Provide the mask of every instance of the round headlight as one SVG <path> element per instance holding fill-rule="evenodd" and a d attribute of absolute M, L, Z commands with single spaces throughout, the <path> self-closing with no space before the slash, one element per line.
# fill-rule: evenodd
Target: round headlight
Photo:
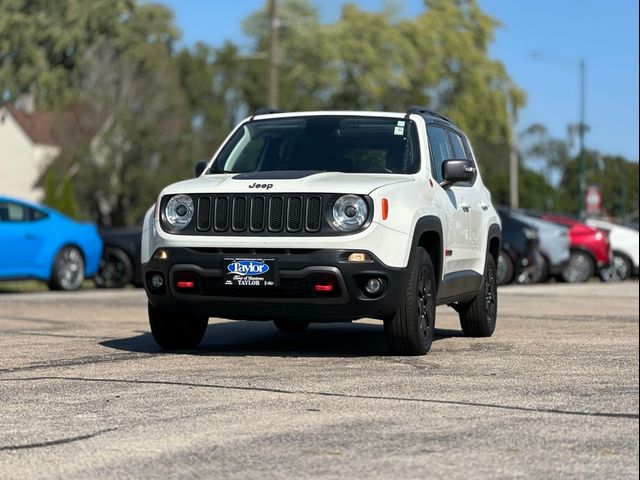
<path fill-rule="evenodd" d="M 368 209 L 366 202 L 360 197 L 355 195 L 344 195 L 337 199 L 332 210 L 335 227 L 343 231 L 353 231 L 361 227 L 367 219 Z"/>
<path fill-rule="evenodd" d="M 165 218 L 169 225 L 174 228 L 180 230 L 187 226 L 191 221 L 194 211 L 194 206 L 192 198 L 186 195 L 176 195 L 170 199 L 165 208 Z"/>

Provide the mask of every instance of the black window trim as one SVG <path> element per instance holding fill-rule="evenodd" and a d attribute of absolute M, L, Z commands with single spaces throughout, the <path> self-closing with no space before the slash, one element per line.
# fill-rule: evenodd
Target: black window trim
<path fill-rule="evenodd" d="M 439 183 L 435 175 L 434 174 L 436 170 L 435 168 L 433 151 L 432 150 L 431 139 L 428 132 L 429 128 L 440 128 L 444 130 L 446 134 L 445 137 L 452 153 L 454 151 L 449 138 L 449 132 L 452 132 L 461 136 L 466 155 L 468 160 L 471 160 L 476 168 L 477 173 L 477 166 L 470 149 L 466 136 L 461 132 L 445 124 L 437 122 L 426 123 L 426 133 L 430 155 L 431 171 L 431 178 L 437 183 Z M 474 186 L 478 176 L 476 172 L 472 181 L 467 183 L 459 183 L 453 186 L 468 188 Z"/>

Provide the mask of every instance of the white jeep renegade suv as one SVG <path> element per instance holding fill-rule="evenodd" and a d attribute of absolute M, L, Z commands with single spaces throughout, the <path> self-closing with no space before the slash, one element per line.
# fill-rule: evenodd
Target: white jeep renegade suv
<path fill-rule="evenodd" d="M 430 350 L 434 330 L 436 305 L 449 304 L 459 313 L 462 329 L 467 336 L 490 336 L 495 329 L 497 304 L 495 268 L 500 249 L 501 226 L 466 136 L 447 117 L 416 106 L 403 113 L 347 111 L 288 113 L 261 112 L 241 122 L 209 161 L 196 165 L 196 178 L 166 186 L 145 218 L 142 243 L 143 278 L 149 301 L 149 323 L 156 342 L 165 349 L 196 348 L 204 335 L 209 317 L 271 320 L 282 331 L 302 331 L 312 322 L 349 321 L 364 317 L 382 319 L 390 349 L 397 354 L 420 355 Z"/>

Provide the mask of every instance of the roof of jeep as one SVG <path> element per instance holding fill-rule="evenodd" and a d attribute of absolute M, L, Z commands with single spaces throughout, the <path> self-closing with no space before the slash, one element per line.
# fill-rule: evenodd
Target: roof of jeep
<path fill-rule="evenodd" d="M 434 111 L 419 107 L 412 107 L 406 112 L 363 111 L 351 110 L 340 110 L 288 112 L 276 110 L 260 109 L 248 119 L 252 120 L 258 117 L 259 119 L 286 118 L 325 115 L 340 115 L 363 116 L 397 118 L 406 118 L 413 114 L 422 117 L 426 124 L 437 124 L 449 126 L 459 131 L 459 127 L 450 119 Z"/>

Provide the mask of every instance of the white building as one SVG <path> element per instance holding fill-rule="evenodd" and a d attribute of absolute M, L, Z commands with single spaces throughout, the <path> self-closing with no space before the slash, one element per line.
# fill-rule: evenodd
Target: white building
<path fill-rule="evenodd" d="M 10 104 L 5 104 L 0 109 L 0 195 L 6 195 L 36 201 L 42 200 L 43 190 L 35 185 L 46 167 L 60 152 L 60 148 L 56 143 L 53 136 L 53 126 L 54 118 L 52 113 L 44 112 L 36 112 L 31 109 L 21 110 Z"/>

